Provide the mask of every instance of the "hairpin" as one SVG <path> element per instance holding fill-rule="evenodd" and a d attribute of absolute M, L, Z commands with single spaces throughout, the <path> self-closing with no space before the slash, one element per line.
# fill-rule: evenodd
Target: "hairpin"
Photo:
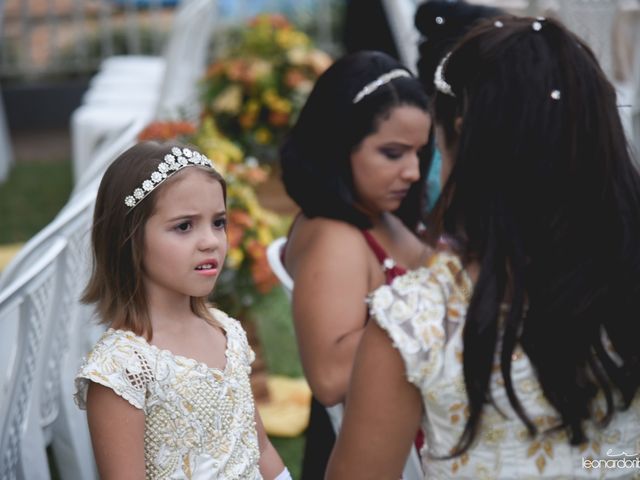
<path fill-rule="evenodd" d="M 435 71 L 434 76 L 434 84 L 437 90 L 442 93 L 450 96 L 455 97 L 455 95 L 449 83 L 447 83 L 444 77 L 444 67 L 449 58 L 451 51 L 442 58 Z"/>
<path fill-rule="evenodd" d="M 436 16 L 435 19 L 435 23 L 439 25 L 441 25 L 445 23 L 445 19 L 441 16 Z"/>
<path fill-rule="evenodd" d="M 413 76 L 406 70 L 402 69 L 395 69 L 387 73 L 383 74 L 373 81 L 364 86 L 355 96 L 353 100 L 353 104 L 355 104 L 362 100 L 365 96 L 369 95 L 383 85 L 389 82 L 393 79 L 400 77 L 409 77 Z"/>
<path fill-rule="evenodd" d="M 152 172 L 149 178 L 143 181 L 141 185 L 134 190 L 131 195 L 126 196 L 124 200 L 125 205 L 131 209 L 137 205 L 151 192 L 172 175 L 186 167 L 193 166 L 202 166 L 214 169 L 212 162 L 205 156 L 196 151 L 185 148 L 173 147 L 170 154 L 165 155 L 162 162 L 158 165 L 156 170 Z"/>

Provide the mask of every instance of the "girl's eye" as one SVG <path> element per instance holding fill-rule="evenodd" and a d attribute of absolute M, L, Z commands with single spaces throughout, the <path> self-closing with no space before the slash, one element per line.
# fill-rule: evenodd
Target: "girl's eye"
<path fill-rule="evenodd" d="M 189 231 L 192 227 L 191 223 L 189 222 L 182 222 L 175 227 L 175 231 L 176 230 L 180 232 L 185 232 Z"/>
<path fill-rule="evenodd" d="M 223 229 L 225 228 L 227 223 L 227 219 L 223 217 L 215 220 L 214 220 L 213 224 L 215 228 L 219 229 Z"/>

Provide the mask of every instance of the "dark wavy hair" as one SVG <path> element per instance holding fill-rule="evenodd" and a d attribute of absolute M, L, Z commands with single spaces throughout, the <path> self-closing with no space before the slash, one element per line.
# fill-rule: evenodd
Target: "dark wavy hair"
<path fill-rule="evenodd" d="M 417 63 L 418 75 L 423 82 L 429 97 L 435 93 L 433 81 L 435 71 L 440 60 L 448 53 L 458 40 L 464 36 L 475 24 L 484 19 L 505 15 L 505 11 L 496 7 L 476 4 L 470 4 L 463 0 L 452 1 L 448 0 L 428 0 L 419 6 L 414 17 L 414 25 L 423 37 L 418 45 L 419 59 Z"/>
<path fill-rule="evenodd" d="M 586 440 L 582 421 L 595 420 L 593 400 L 599 394 L 606 400 L 606 414 L 601 424 L 605 426 L 619 408 L 628 408 L 640 385 L 640 348 L 640 178 L 632 163 L 616 104 L 616 94 L 589 47 L 557 21 L 501 17 L 502 28 L 495 27 L 493 19 L 476 27 L 455 47 L 444 68 L 444 79 L 451 85 L 455 97 L 437 92 L 435 100 L 435 121 L 443 127 L 449 144 L 455 135 L 455 163 L 432 218 L 430 226 L 460 239 L 465 261 L 477 260 L 481 267 L 469 307 L 463 334 L 465 383 L 470 406 L 470 416 L 453 454 L 460 454 L 470 446 L 476 434 L 484 404 L 492 402 L 489 382 L 496 349 L 500 348 L 500 366 L 510 404 L 533 436 L 537 429 L 519 402 L 511 378 L 511 354 L 519 342 L 532 364 L 547 400 L 558 412 L 562 422 L 556 428 L 565 430 L 572 445 Z M 454 118 L 462 117 L 462 129 L 455 133 Z M 500 321 L 500 305 L 507 301 L 508 311 Z"/>
<path fill-rule="evenodd" d="M 383 85 L 354 104 L 353 99 L 362 88 L 382 75 L 398 68 L 404 68 L 399 62 L 385 53 L 374 51 L 360 51 L 342 57 L 320 76 L 308 98 L 294 126 L 281 147 L 282 179 L 288 194 L 298 205 L 307 217 L 325 217 L 344 221 L 361 228 L 367 228 L 371 226 L 368 218 L 353 205 L 357 200 L 353 183 L 350 158 L 364 138 L 376 132 L 381 121 L 387 117 L 391 109 L 405 105 L 414 106 L 428 112 L 427 98 L 419 81 L 412 77 L 398 77 Z M 399 209 L 395 212 L 409 228 L 415 229 L 420 218 L 421 191 L 431 155 L 430 144 L 424 151 L 420 167 L 421 179 L 413 184 Z"/>
<path fill-rule="evenodd" d="M 158 192 L 165 188 L 181 175 L 178 171 L 152 191 L 132 209 L 125 205 L 124 198 L 129 195 L 156 171 L 158 166 L 173 147 L 192 147 L 176 143 L 158 143 L 149 141 L 136 144 L 121 154 L 107 169 L 99 186 L 94 213 L 91 238 L 93 258 L 92 272 L 81 299 L 84 303 L 95 304 L 100 321 L 116 329 L 127 329 L 151 339 L 153 334 L 147 308 L 147 301 L 143 286 L 143 266 L 144 228 L 148 219 L 154 212 Z M 217 323 L 209 311 L 207 297 L 191 297 L 191 311 L 212 324 Z M 198 166 L 191 166 L 202 170 L 221 184 L 226 206 L 226 181 L 215 169 Z"/>

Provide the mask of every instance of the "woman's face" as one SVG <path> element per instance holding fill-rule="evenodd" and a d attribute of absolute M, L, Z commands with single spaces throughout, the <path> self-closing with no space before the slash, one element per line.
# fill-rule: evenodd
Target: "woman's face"
<path fill-rule="evenodd" d="M 429 115 L 424 111 L 414 106 L 405 105 L 392 108 L 387 117 L 381 120 L 377 131 L 363 139 L 351 156 L 351 163 L 357 206 L 371 215 L 397 210 L 412 184 L 420 179 L 420 151 L 428 142 L 431 123 Z"/>

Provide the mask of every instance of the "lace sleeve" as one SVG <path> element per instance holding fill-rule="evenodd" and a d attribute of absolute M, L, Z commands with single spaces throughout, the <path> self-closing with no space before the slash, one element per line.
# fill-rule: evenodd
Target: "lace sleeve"
<path fill-rule="evenodd" d="M 422 390 L 426 388 L 436 372 L 440 371 L 442 364 L 442 351 L 446 342 L 444 326 L 446 315 L 446 297 L 437 275 L 427 268 L 421 268 L 396 278 L 391 284 L 382 286 L 373 292 L 368 299 L 371 317 L 388 333 L 394 345 L 399 351 L 404 361 L 408 380 Z"/>
<path fill-rule="evenodd" d="M 139 409 L 144 409 L 147 389 L 153 378 L 152 369 L 145 355 L 145 346 L 134 335 L 127 332 L 108 330 L 94 347 L 83 363 L 75 379 L 76 392 L 74 398 L 77 405 L 82 409 L 86 409 L 87 390 L 90 382 L 95 382 L 111 389 L 118 395 L 125 399 L 133 406 Z"/>

